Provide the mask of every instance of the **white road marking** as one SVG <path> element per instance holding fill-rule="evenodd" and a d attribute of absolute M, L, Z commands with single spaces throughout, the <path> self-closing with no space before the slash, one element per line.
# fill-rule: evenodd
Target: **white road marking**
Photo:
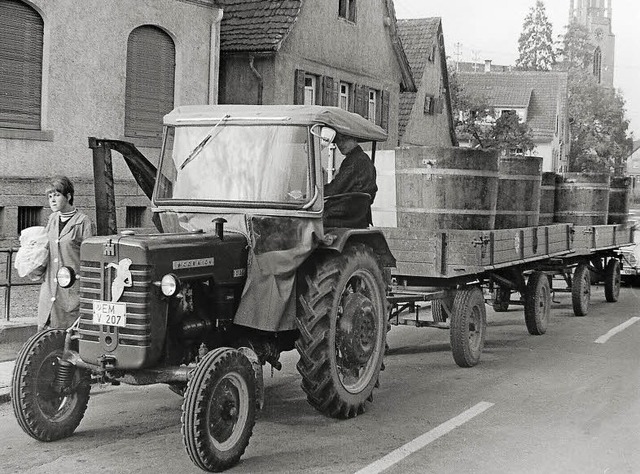
<path fill-rule="evenodd" d="M 423 448 L 432 442 L 445 435 L 488 409 L 495 404 L 487 402 L 481 402 L 466 411 L 418 437 L 383 457 L 360 470 L 355 474 L 375 474 L 380 473 L 407 457 L 411 454 Z"/>
<path fill-rule="evenodd" d="M 607 342 L 611 337 L 627 328 L 628 327 L 637 322 L 640 321 L 640 317 L 633 317 L 616 327 L 608 331 L 605 335 L 601 336 L 593 342 L 602 344 Z"/>

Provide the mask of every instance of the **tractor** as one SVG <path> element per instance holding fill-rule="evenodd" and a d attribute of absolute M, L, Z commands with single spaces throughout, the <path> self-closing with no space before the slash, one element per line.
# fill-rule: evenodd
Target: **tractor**
<path fill-rule="evenodd" d="M 280 353 L 296 349 L 299 355 L 298 369 L 309 404 L 324 415 L 344 419 L 363 414 L 378 384 L 386 345 L 388 270 L 396 264 L 382 233 L 373 227 L 348 228 L 339 219 L 325 220 L 325 210 L 333 199 L 370 206 L 371 199 L 360 194 L 324 197 L 323 183 L 333 175 L 336 153 L 332 141 L 337 131 L 362 143 L 375 161 L 376 143 L 387 139 L 386 131 L 360 116 L 335 107 L 301 106 L 202 105 L 178 107 L 164 117 L 163 143 L 156 167 L 130 143 L 90 138 L 93 150 L 99 234 L 82 242 L 80 271 L 62 266 L 57 276 L 60 287 L 78 286 L 81 298 L 78 320 L 68 329 L 45 329 L 24 344 L 16 362 L 12 383 L 12 404 L 17 419 L 24 432 L 42 442 L 69 437 L 79 425 L 87 407 L 92 383 L 163 384 L 183 396 L 181 427 L 183 442 L 190 459 L 204 471 L 221 471 L 236 464 L 249 444 L 257 413 L 264 404 L 263 368 L 267 364 L 280 370 Z M 142 189 L 151 198 L 155 232 L 100 232 L 100 222 L 116 222 L 100 214 L 105 200 L 98 194 L 113 195 L 111 164 L 100 159 L 108 148 L 121 152 Z M 353 205 L 341 206 L 347 215 Z"/>

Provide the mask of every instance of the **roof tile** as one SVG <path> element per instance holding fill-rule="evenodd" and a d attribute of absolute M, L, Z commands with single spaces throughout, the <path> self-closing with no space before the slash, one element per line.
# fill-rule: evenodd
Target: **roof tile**
<path fill-rule="evenodd" d="M 291 29 L 299 14 L 302 0 L 217 0 L 218 5 L 223 9 L 223 17 L 220 29 L 220 49 L 222 53 L 229 52 L 260 52 L 277 51 Z"/>
<path fill-rule="evenodd" d="M 436 45 L 438 40 L 438 34 L 441 20 L 438 16 L 433 18 L 407 19 L 397 20 L 397 24 L 398 34 L 409 63 L 414 80 L 418 84 L 421 82 L 425 67 L 434 45 Z M 415 92 L 402 92 L 400 95 L 399 120 L 399 125 L 398 136 L 402 137 L 406 129 L 417 95 Z"/>

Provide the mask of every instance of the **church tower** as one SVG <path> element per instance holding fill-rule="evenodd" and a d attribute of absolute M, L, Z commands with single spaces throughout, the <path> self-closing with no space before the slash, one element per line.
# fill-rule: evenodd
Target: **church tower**
<path fill-rule="evenodd" d="M 612 10 L 611 4 L 612 0 L 570 0 L 570 5 L 569 22 L 576 21 L 582 25 L 586 26 L 591 36 L 591 41 L 594 46 L 593 57 L 593 72 L 599 83 L 606 87 L 613 88 L 614 60 L 615 36 L 612 32 L 611 26 Z"/>

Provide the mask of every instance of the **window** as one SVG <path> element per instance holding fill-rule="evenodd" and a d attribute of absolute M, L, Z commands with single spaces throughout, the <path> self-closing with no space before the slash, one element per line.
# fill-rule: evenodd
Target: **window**
<path fill-rule="evenodd" d="M 126 217 L 125 228 L 136 228 L 143 227 L 144 220 L 144 216 L 146 209 L 145 207 L 131 206 L 126 206 Z"/>
<path fill-rule="evenodd" d="M 30 206 L 26 207 L 18 206 L 18 212 L 17 233 L 19 234 L 24 229 L 29 227 L 41 225 L 41 215 L 42 207 L 36 207 Z"/>
<path fill-rule="evenodd" d="M 356 21 L 356 0 L 339 0 L 339 17 L 343 18 L 349 21 L 354 22 Z"/>
<path fill-rule="evenodd" d="M 426 94 L 423 109 L 423 113 L 426 115 L 430 115 L 434 114 L 435 106 L 435 98 L 431 95 Z"/>
<path fill-rule="evenodd" d="M 350 84 L 344 82 L 340 82 L 339 95 L 339 107 L 345 110 L 349 110 L 350 106 Z"/>
<path fill-rule="evenodd" d="M 317 78 L 314 76 L 306 74 L 304 80 L 304 105 L 316 105 L 316 96 Z"/>
<path fill-rule="evenodd" d="M 602 54 L 600 47 L 597 47 L 594 52 L 593 59 L 593 73 L 596 78 L 598 83 L 601 83 L 602 56 Z"/>
<path fill-rule="evenodd" d="M 162 134 L 162 124 L 163 116 L 172 110 L 174 105 L 175 49 L 172 39 L 161 29 L 151 26 L 142 26 L 132 31 L 129 37 L 127 51 L 125 113 L 125 137 L 160 138 Z"/>
<path fill-rule="evenodd" d="M 373 90 L 369 90 L 368 99 L 368 104 L 367 117 L 370 122 L 376 123 L 377 101 L 377 91 Z"/>
<path fill-rule="evenodd" d="M 2 0 L 0 4 L 0 66 L 0 127 L 31 130 L 41 130 L 41 103 L 43 40 L 44 24 L 42 19 L 36 11 L 25 3 L 17 0 Z"/>

